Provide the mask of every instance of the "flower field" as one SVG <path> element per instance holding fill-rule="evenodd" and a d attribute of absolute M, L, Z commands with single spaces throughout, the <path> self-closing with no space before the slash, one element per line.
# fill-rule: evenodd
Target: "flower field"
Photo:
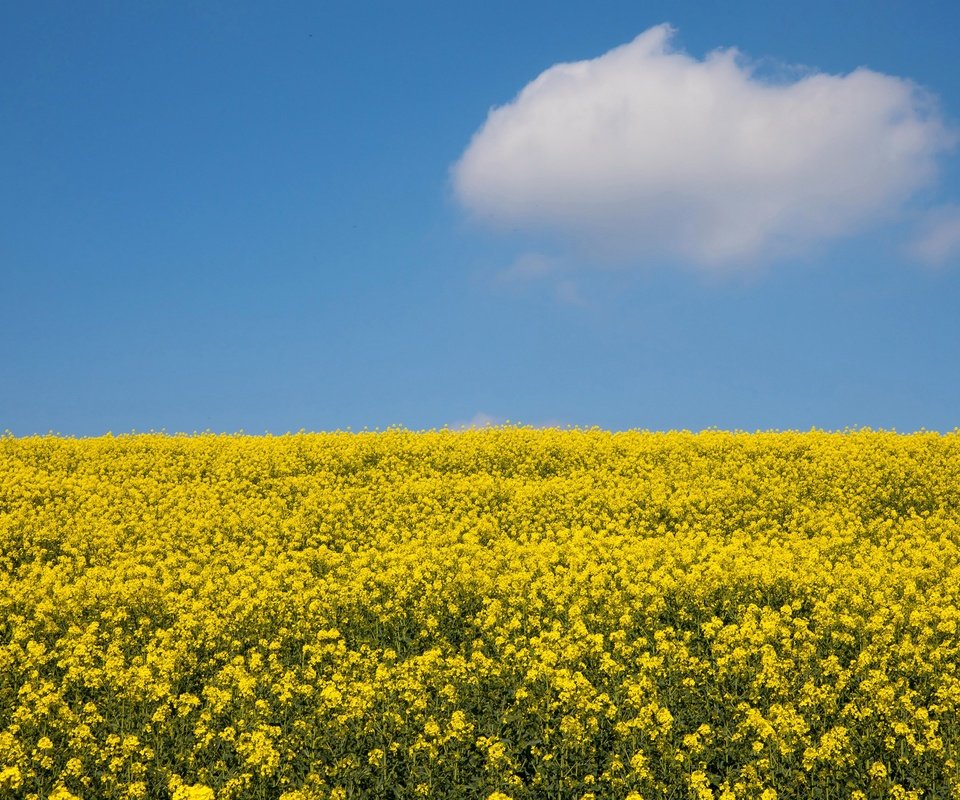
<path fill-rule="evenodd" d="M 87 439 L 0 437 L 0 798 L 170 798 L 174 800 L 404 798 L 483 800 L 656 800 L 960 798 L 960 433 L 669 433 L 538 430 L 518 427 L 471 431 L 302 434 L 277 437 L 136 435 Z"/>

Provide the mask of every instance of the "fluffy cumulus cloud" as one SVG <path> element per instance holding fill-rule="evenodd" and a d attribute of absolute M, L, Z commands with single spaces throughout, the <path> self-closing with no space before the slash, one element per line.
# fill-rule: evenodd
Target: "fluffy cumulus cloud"
<path fill-rule="evenodd" d="M 631 42 L 592 60 L 555 65 L 536 78 L 509 104 L 493 109 L 452 171 L 453 186 L 461 203 L 477 217 L 509 229 L 558 233 L 576 242 L 590 256 L 631 261 L 665 257 L 707 267 L 729 267 L 796 252 L 812 244 L 852 233 L 896 211 L 909 197 L 936 177 L 938 157 L 952 145 L 951 135 L 938 116 L 934 99 L 910 81 L 861 68 L 843 76 L 808 72 L 791 81 L 765 79 L 734 49 L 716 50 L 701 61 L 671 46 L 672 27 L 660 24 Z"/>

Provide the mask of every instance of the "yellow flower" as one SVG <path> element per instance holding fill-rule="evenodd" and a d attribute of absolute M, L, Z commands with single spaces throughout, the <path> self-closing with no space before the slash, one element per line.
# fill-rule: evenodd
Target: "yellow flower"
<path fill-rule="evenodd" d="M 174 791 L 172 800 L 215 800 L 215 795 L 213 789 L 204 785 L 199 784 L 195 785 L 181 785 Z"/>
<path fill-rule="evenodd" d="M 75 795 L 67 790 L 64 786 L 60 785 L 53 790 L 48 797 L 48 800 L 81 800 Z"/>
<path fill-rule="evenodd" d="M 21 787 L 23 782 L 21 770 L 15 766 L 3 768 L 0 772 L 0 788 L 7 789 L 17 789 Z"/>
<path fill-rule="evenodd" d="M 770 798 L 803 767 L 810 797 L 833 791 L 839 778 L 908 800 L 934 776 L 956 773 L 953 712 L 960 703 L 960 682 L 948 669 L 960 625 L 958 481 L 960 477 L 960 433 L 903 435 L 876 431 L 781 433 L 537 430 L 518 426 L 487 430 L 232 436 L 0 437 L 0 605 L 6 610 L 0 666 L 8 691 L 0 693 L 0 794 L 25 797 L 61 778 L 85 797 L 137 797 L 154 785 L 181 799 L 247 796 L 265 781 L 292 800 L 344 799 L 350 786 L 381 793 L 403 773 L 424 796 L 461 795 L 465 785 L 491 785 L 510 795 L 537 793 L 562 772 L 573 777 L 557 791 L 639 799 L 680 792 L 686 775 L 692 797 Z M 736 764 L 716 787 L 707 763 Z"/>

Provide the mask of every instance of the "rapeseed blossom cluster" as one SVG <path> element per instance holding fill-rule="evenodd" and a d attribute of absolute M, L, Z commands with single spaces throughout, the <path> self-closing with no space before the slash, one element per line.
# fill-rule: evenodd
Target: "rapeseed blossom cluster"
<path fill-rule="evenodd" d="M 669 433 L 539 430 L 518 427 L 475 431 L 302 434 L 279 437 L 134 435 L 77 440 L 54 437 L 0 438 L 0 798 L 75 800 L 142 798 L 182 800 L 416 798 L 479 800 L 798 800 L 802 798 L 960 798 L 960 433 L 900 435 L 866 430 L 841 433 Z"/>

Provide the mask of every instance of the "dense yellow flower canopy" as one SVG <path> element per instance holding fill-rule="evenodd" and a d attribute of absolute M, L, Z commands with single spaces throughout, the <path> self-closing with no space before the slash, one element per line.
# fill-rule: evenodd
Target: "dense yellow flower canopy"
<path fill-rule="evenodd" d="M 656 798 L 960 798 L 960 433 L 664 433 L 514 428 L 471 431 L 302 434 L 278 437 L 137 435 L 76 440 L 54 437 L 0 438 L 0 798 L 171 798 L 175 800 L 361 798 L 652 800 Z"/>

